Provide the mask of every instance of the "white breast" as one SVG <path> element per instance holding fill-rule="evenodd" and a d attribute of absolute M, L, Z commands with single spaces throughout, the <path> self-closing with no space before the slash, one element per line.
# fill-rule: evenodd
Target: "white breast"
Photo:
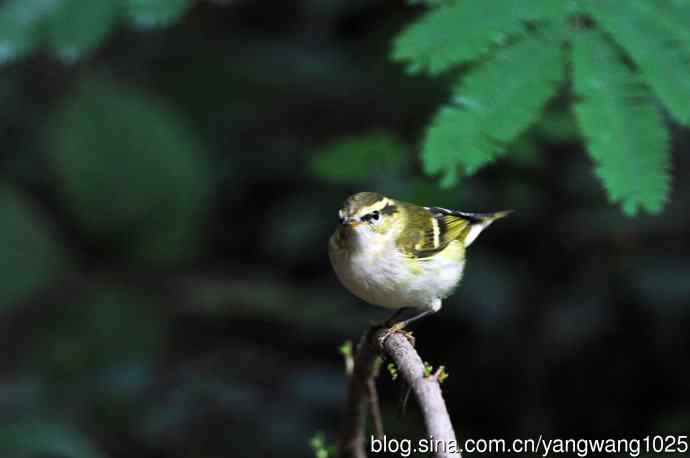
<path fill-rule="evenodd" d="M 371 304 L 391 308 L 411 307 L 436 311 L 441 307 L 441 300 L 449 295 L 461 279 L 465 261 L 459 262 L 455 257 L 437 256 L 418 260 L 412 265 L 396 247 L 392 239 L 385 243 L 375 245 L 369 244 L 366 249 L 353 251 L 353 253 L 335 248 L 332 243 L 329 251 L 332 265 L 341 283 L 355 295 Z M 460 245 L 450 246 L 446 249 L 462 249 Z"/>

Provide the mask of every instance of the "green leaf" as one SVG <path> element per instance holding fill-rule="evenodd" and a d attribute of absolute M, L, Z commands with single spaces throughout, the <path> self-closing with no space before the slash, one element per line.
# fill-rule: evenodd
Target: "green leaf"
<path fill-rule="evenodd" d="M 65 254 L 55 238 L 50 224 L 27 199 L 9 186 L 0 183 L 0 213 L 2 220 L 0 227 L 0 281 L 0 312 L 50 285 L 68 265 Z"/>
<path fill-rule="evenodd" d="M 570 106 L 566 110 L 547 111 L 544 116 L 534 127 L 536 137 L 543 141 L 551 143 L 574 143 L 580 141 L 582 137 L 579 128 L 574 112 Z"/>
<path fill-rule="evenodd" d="M 34 419 L 25 419 L 12 423 L 6 423 L 0 426 L 0 455 L 9 457 L 28 458 L 39 456 L 57 456 L 67 458 L 105 458 L 105 455 L 100 452 L 90 440 L 77 430 L 63 423 Z"/>
<path fill-rule="evenodd" d="M 470 188 L 463 186 L 462 190 L 454 189 L 440 189 L 437 183 L 427 178 L 417 177 L 412 177 L 405 180 L 405 186 L 395 195 L 401 200 L 411 202 L 415 202 L 420 204 L 438 206 L 446 208 L 457 208 L 462 199 L 460 194 Z"/>
<path fill-rule="evenodd" d="M 310 167 L 313 173 L 324 180 L 336 183 L 363 183 L 372 178 L 398 173 L 409 165 L 409 148 L 394 136 L 381 132 L 376 132 L 368 134 L 355 135 L 341 139 L 320 149 L 312 158 L 310 162 Z"/>
<path fill-rule="evenodd" d="M 669 195 L 669 168 L 668 133 L 649 92 L 634 72 L 624 64 L 614 47 L 600 33 L 583 31 L 576 33 L 573 52 L 574 80 L 575 91 L 582 101 L 576 105 L 576 112 L 581 129 L 587 140 L 587 148 L 596 165 L 595 173 L 600 177 L 612 202 L 620 203 L 626 215 L 635 215 L 640 207 L 654 214 L 661 211 Z"/>
<path fill-rule="evenodd" d="M 335 446 L 329 446 L 326 441 L 324 434 L 322 432 L 318 432 L 310 439 L 309 444 L 312 449 L 314 453 L 315 458 L 330 458 L 336 456 L 336 450 Z"/>
<path fill-rule="evenodd" d="M 396 60 L 408 60 L 408 73 L 418 73 L 425 70 L 432 74 L 437 74 L 447 70 L 452 66 L 479 58 L 494 48 L 504 44 L 513 37 L 526 34 L 527 30 L 525 23 L 529 21 L 543 21 L 563 14 L 565 2 L 546 0 L 531 1 L 528 7 L 521 0 L 486 0 L 482 2 L 464 1 L 448 2 L 430 10 L 417 21 L 403 30 L 395 40 L 391 57 Z"/>
<path fill-rule="evenodd" d="M 88 1 L 78 0 L 62 0 L 59 7 L 49 20 L 47 31 L 50 44 L 55 54 L 62 60 L 66 62 L 73 62 L 91 53 L 100 45 L 115 26 L 119 17 L 119 0 L 92 0 Z"/>
<path fill-rule="evenodd" d="M 163 347 L 166 323 L 158 305 L 148 298 L 135 295 L 125 290 L 104 288 L 84 291 L 82 300 L 61 304 L 57 311 L 45 310 L 49 318 L 35 324 L 37 331 L 30 354 L 25 363 L 29 372 L 41 372 L 53 383 L 62 383 L 79 387 L 81 381 L 92 379 L 97 374 L 106 375 L 115 369 L 133 365 L 152 366 L 160 355 Z"/>
<path fill-rule="evenodd" d="M 211 182 L 205 146 L 194 130 L 182 115 L 164 101 L 136 89 L 116 86 L 100 80 L 88 80 L 55 117 L 49 141 L 60 187 L 67 204 L 85 230 L 96 238 L 118 243 L 118 247 L 126 256 L 155 263 L 176 262 L 193 254 L 198 246 L 201 226 L 205 218 Z"/>
<path fill-rule="evenodd" d="M 52 12 L 59 3 L 54 0 L 10 0 L 0 6 L 0 65 L 22 57 L 37 47 L 40 41 L 40 25 L 42 20 Z"/>
<path fill-rule="evenodd" d="M 670 1 L 648 2 L 643 0 L 623 3 L 613 0 L 591 0 L 586 3 L 588 11 L 613 37 L 626 51 L 641 70 L 645 80 L 674 117 L 683 124 L 690 125 L 690 24 L 687 12 L 683 15 L 681 10 Z"/>
<path fill-rule="evenodd" d="M 427 133 L 422 154 L 425 172 L 429 174 L 445 173 L 441 185 L 448 186 L 457 183 L 457 167 L 462 167 L 466 173 L 473 173 L 481 167 L 491 162 L 505 151 L 507 145 L 541 116 L 545 104 L 555 93 L 564 76 L 564 67 L 560 36 L 547 29 L 544 34 L 535 35 L 502 50 L 493 58 L 471 72 L 459 82 L 455 91 L 454 105 L 443 106 L 435 118 Z"/>
<path fill-rule="evenodd" d="M 539 147 L 537 142 L 535 133 L 532 131 L 536 128 L 532 128 L 522 132 L 518 137 L 513 140 L 507 148 L 508 160 L 515 164 L 525 167 L 534 168 L 539 164 Z"/>
<path fill-rule="evenodd" d="M 647 0 L 638 2 L 634 6 L 635 14 L 642 14 L 646 16 L 663 29 L 683 46 L 687 48 L 690 47 L 690 1 L 686 0 Z"/>
<path fill-rule="evenodd" d="M 140 28 L 150 28 L 167 26 L 179 20 L 191 5 L 191 0 L 126 0 L 127 10 L 128 14 L 134 25 Z"/>

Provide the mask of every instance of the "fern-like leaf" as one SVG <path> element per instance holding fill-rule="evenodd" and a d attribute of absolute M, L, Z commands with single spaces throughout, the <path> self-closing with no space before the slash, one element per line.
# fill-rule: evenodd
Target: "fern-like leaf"
<path fill-rule="evenodd" d="M 539 0 L 530 2 L 528 7 L 523 0 L 486 0 L 482 2 L 468 1 L 460 1 L 442 4 L 426 13 L 415 23 L 405 28 L 395 40 L 392 55 L 392 59 L 408 61 L 408 73 L 418 73 L 425 70 L 432 74 L 438 74 L 457 64 L 475 59 L 485 54 L 494 47 L 503 44 L 509 39 L 526 33 L 525 21 L 542 21 L 562 14 L 565 2 L 549 0 Z"/>
<path fill-rule="evenodd" d="M 575 90 L 581 100 L 576 107 L 576 112 L 581 129 L 586 139 L 589 153 L 596 163 L 595 171 L 602 181 L 612 202 L 620 203 L 625 213 L 632 216 L 641 208 L 656 214 L 663 208 L 669 193 L 669 166 L 668 133 L 654 104 L 651 94 L 641 81 L 639 76 L 626 66 L 616 49 L 601 33 L 592 31 L 581 31 L 576 33 L 573 50 L 574 82 Z"/>
<path fill-rule="evenodd" d="M 441 185 L 450 186 L 456 182 L 458 165 L 469 174 L 493 160 L 505 150 L 505 146 L 540 117 L 544 105 L 554 94 L 564 77 L 564 65 L 562 57 L 560 34 L 548 29 L 544 34 L 536 34 L 510 47 L 501 50 L 495 57 L 474 70 L 461 80 L 455 92 L 455 104 L 443 107 L 436 116 L 427 134 L 423 149 L 423 159 L 425 171 L 430 174 L 445 172 Z"/>
<path fill-rule="evenodd" d="M 589 0 L 586 4 L 586 8 L 599 24 L 601 24 L 626 51 L 641 70 L 645 79 L 656 95 L 668 109 L 676 120 L 690 126 L 690 24 L 679 7 L 668 0 L 652 3 L 645 0 L 640 0 L 623 3 L 615 0 Z"/>
<path fill-rule="evenodd" d="M 686 48 L 690 48 L 690 1 L 686 0 L 655 0 L 651 2 L 647 0 L 633 6 L 646 14 L 654 16 L 657 22 L 670 32 L 669 33 L 678 38 Z"/>

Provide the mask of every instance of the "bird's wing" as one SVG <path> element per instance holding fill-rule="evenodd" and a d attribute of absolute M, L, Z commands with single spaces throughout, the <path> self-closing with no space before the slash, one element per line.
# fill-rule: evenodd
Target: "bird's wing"
<path fill-rule="evenodd" d="M 416 258 L 426 258 L 432 256 L 446 248 L 450 242 L 457 240 L 468 246 L 475 240 L 479 233 L 495 220 L 506 216 L 512 211 L 505 211 L 490 213 L 473 213 L 457 211 L 438 207 L 424 207 L 410 206 L 406 209 L 414 227 L 420 227 L 418 231 L 408 231 L 397 240 L 399 248 L 407 255 Z"/>
<path fill-rule="evenodd" d="M 424 258 L 432 256 L 446 248 L 451 241 L 456 240 L 463 241 L 471 230 L 472 218 L 446 209 L 411 206 L 406 209 L 411 226 L 420 228 L 415 231 L 408 231 L 400 236 L 397 242 L 398 246 L 406 255 L 416 258 Z"/>

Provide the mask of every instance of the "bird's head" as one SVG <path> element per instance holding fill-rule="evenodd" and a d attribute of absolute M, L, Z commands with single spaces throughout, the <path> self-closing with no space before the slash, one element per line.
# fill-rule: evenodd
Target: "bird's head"
<path fill-rule="evenodd" d="M 400 209 L 394 200 L 373 192 L 361 192 L 348 197 L 339 213 L 340 223 L 340 232 L 343 237 L 353 242 L 360 242 L 381 240 L 399 232 L 401 227 L 400 214 Z"/>

